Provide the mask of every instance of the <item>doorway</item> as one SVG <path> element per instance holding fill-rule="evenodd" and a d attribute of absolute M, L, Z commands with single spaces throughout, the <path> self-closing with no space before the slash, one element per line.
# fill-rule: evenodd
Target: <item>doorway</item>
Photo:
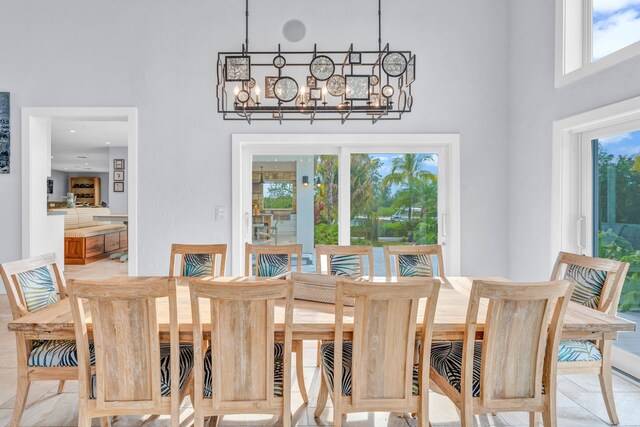
<path fill-rule="evenodd" d="M 460 272 L 459 195 L 459 136 L 453 135 L 233 135 L 233 232 L 232 263 L 234 274 L 241 274 L 244 256 L 244 243 L 265 244 L 299 243 L 303 245 L 302 271 L 316 271 L 315 244 L 370 245 L 374 247 L 375 275 L 385 275 L 382 246 L 397 244 L 442 244 L 447 274 L 456 275 Z"/>
<path fill-rule="evenodd" d="M 97 226 L 111 224 L 124 230 L 103 230 L 105 242 L 101 253 L 86 253 L 85 256 L 97 259 L 102 256 L 107 257 L 122 248 L 127 248 L 126 274 L 135 275 L 137 271 L 137 110 L 133 108 L 22 108 L 22 183 L 23 195 L 22 256 L 26 258 L 49 252 L 55 252 L 61 266 L 65 258 L 66 236 L 71 226 L 71 217 L 66 210 L 66 193 L 71 193 L 79 209 L 83 209 L 82 215 L 77 213 L 79 227 L 83 225 Z M 122 218 L 113 221 L 95 217 L 94 212 L 103 215 L 120 213 Z M 118 133 L 103 134 L 106 128 L 119 128 Z M 68 151 L 70 142 L 77 142 L 75 150 Z M 97 139 L 101 140 L 102 147 L 97 148 Z M 52 139 L 60 142 L 52 146 Z M 111 206 L 119 212 L 110 211 Z"/>

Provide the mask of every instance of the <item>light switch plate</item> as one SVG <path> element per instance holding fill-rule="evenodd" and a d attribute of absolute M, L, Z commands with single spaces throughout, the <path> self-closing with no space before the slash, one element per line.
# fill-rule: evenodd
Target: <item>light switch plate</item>
<path fill-rule="evenodd" d="M 227 207 L 225 206 L 216 206 L 215 209 L 215 221 L 218 222 L 223 222 L 227 220 Z"/>

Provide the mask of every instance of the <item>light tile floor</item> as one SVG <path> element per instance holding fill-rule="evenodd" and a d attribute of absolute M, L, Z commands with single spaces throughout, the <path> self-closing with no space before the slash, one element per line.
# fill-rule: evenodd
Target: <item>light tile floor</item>
<path fill-rule="evenodd" d="M 596 427 L 608 425 L 608 419 L 599 388 L 597 376 L 562 376 L 559 381 L 558 406 L 558 426 Z M 68 381 L 62 394 L 56 394 L 57 382 L 38 382 L 31 386 L 27 407 L 20 423 L 24 426 L 41 426 L 52 427 L 77 425 L 77 383 Z M 14 335 L 6 329 L 11 316 L 6 296 L 0 296 L 0 387 L 0 426 L 9 425 L 14 405 L 16 379 L 15 368 L 16 364 Z M 320 377 L 319 369 L 315 367 L 316 342 L 305 342 L 305 378 L 309 392 L 310 403 L 308 407 L 304 406 L 295 381 L 293 385 L 292 402 L 295 423 L 299 426 L 322 426 L 331 425 L 332 413 L 330 401 L 320 419 L 313 419 Z M 621 426 L 640 426 L 640 387 L 618 376 L 614 376 L 614 390 Z M 346 427 L 368 427 L 372 426 L 403 427 L 415 426 L 415 421 L 401 414 L 377 413 L 364 413 L 348 415 Z M 430 393 L 430 419 L 433 427 L 460 425 L 458 413 L 452 403 L 446 397 Z M 108 276 L 126 274 L 126 265 L 106 260 L 84 268 L 68 266 L 65 275 L 69 278 L 95 278 L 98 273 Z M 476 417 L 476 424 L 482 426 L 528 426 L 528 417 L 527 413 L 500 413 L 495 416 L 489 415 Z M 222 426 L 250 426 L 279 424 L 276 420 L 268 416 L 224 416 Z M 193 412 L 188 399 L 184 403 L 181 415 L 181 426 L 191 426 L 193 422 Z M 133 426 L 141 425 L 145 417 L 122 417 L 114 423 L 114 427 Z M 169 426 L 168 417 L 162 417 L 145 425 L 150 427 Z"/>

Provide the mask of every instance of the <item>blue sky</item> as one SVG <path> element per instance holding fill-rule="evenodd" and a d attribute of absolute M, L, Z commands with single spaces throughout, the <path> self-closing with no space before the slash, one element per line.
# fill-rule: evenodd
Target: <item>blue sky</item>
<path fill-rule="evenodd" d="M 392 167 L 392 162 L 394 158 L 402 156 L 398 154 L 371 154 L 370 156 L 373 158 L 378 158 L 381 162 L 380 173 L 382 177 L 383 177 L 391 173 Z M 431 172 L 437 175 L 438 171 L 437 162 L 437 155 L 432 154 L 433 160 L 425 162 L 423 166 L 423 169 Z"/>
<path fill-rule="evenodd" d="M 593 0 L 593 59 L 596 60 L 640 40 L 640 0 Z"/>
<path fill-rule="evenodd" d="M 619 155 L 629 155 L 634 156 L 640 155 L 640 131 L 625 133 L 609 137 L 599 139 L 599 143 L 603 145 L 608 152 L 614 154 L 616 160 Z"/>

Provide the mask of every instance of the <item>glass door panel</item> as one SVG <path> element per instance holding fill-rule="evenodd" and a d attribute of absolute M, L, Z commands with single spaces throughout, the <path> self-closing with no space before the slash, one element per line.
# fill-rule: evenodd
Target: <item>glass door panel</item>
<path fill-rule="evenodd" d="M 352 245 L 372 245 L 374 249 L 374 268 L 376 276 L 385 276 L 385 267 L 383 245 L 421 245 L 438 243 L 438 156 L 434 154 L 417 154 L 413 153 L 395 154 L 386 154 L 360 153 L 351 155 L 351 192 L 350 233 Z M 438 263 L 433 263 L 435 270 Z"/>
<path fill-rule="evenodd" d="M 630 268 L 623 287 L 618 310 L 619 316 L 640 324 L 640 130 L 598 139 L 593 141 L 594 165 L 594 240 L 593 251 L 595 256 L 629 262 Z M 633 333 L 621 333 L 614 343 L 616 347 L 634 355 L 640 359 L 640 329 Z"/>
<path fill-rule="evenodd" d="M 302 260 L 292 259 L 292 267 L 297 269 L 297 263 L 301 261 L 303 272 L 316 272 L 315 244 L 338 244 L 338 155 L 308 155 L 253 155 L 252 162 L 251 226 L 252 230 L 251 243 L 265 245 L 290 244 L 302 244 Z"/>

